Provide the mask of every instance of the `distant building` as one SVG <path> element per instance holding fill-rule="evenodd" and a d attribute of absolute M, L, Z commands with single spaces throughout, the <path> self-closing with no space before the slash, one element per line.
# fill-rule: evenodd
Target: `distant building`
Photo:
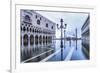
<path fill-rule="evenodd" d="M 56 38 L 55 37 L 55 23 L 51 21 L 47 18 L 41 15 L 35 11 L 33 10 L 26 10 L 22 9 L 20 12 L 20 19 L 21 25 L 20 23 L 21 31 L 21 35 L 20 33 L 21 39 L 21 58 L 25 58 L 21 60 L 23 60 L 27 59 L 27 56 L 31 56 L 29 55 L 35 51 L 39 51 L 39 49 L 44 48 L 52 48 L 52 45 L 54 41 L 52 39 Z"/>
<path fill-rule="evenodd" d="M 89 26 L 90 22 L 90 16 L 88 16 L 84 24 L 81 29 L 82 35 L 81 33 L 82 37 L 82 49 L 85 54 L 85 55 L 87 58 L 88 60 L 90 56 L 90 30 Z"/>

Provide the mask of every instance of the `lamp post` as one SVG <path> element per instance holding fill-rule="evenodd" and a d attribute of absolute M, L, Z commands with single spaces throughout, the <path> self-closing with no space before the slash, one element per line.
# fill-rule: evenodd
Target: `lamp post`
<path fill-rule="evenodd" d="M 77 39 L 78 41 L 77 34 L 77 28 L 75 29 L 76 37 L 76 51 L 77 49 Z"/>
<path fill-rule="evenodd" d="M 65 43 L 66 39 L 65 34 L 66 30 L 64 30 L 64 49 L 65 47 Z"/>
<path fill-rule="evenodd" d="M 63 59 L 63 29 L 66 29 L 67 25 L 66 23 L 64 27 L 63 24 L 63 19 L 60 20 L 61 23 L 60 28 L 58 24 L 57 23 L 57 28 L 60 29 L 61 29 L 61 46 L 60 44 L 61 50 L 61 62 Z"/>

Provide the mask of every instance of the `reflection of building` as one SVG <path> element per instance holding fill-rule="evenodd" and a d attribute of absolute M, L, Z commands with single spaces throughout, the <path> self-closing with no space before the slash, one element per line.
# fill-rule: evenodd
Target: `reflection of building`
<path fill-rule="evenodd" d="M 33 52 L 38 50 L 42 48 L 48 48 L 46 47 L 51 48 L 52 48 L 51 45 L 52 47 L 52 43 L 55 42 L 51 40 L 54 39 L 55 35 L 55 23 L 51 21 L 45 17 L 36 12 L 32 10 L 21 10 L 21 18 L 20 16 L 21 22 L 21 55 L 22 59 L 23 57 L 27 59 L 27 56 L 30 56 Z"/>
<path fill-rule="evenodd" d="M 90 31 L 89 27 L 90 21 L 90 17 L 88 16 L 84 24 L 81 29 L 82 33 L 82 49 L 88 59 L 89 59 L 90 49 L 89 45 L 90 47 Z"/>

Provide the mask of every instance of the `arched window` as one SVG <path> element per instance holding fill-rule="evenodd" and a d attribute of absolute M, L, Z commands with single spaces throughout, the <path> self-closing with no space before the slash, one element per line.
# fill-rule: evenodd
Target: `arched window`
<path fill-rule="evenodd" d="M 26 30 L 25 25 L 23 28 L 24 33 Z"/>
<path fill-rule="evenodd" d="M 25 26 L 27 26 L 27 23 L 25 23 Z"/>
<path fill-rule="evenodd" d="M 35 17 L 37 20 L 37 15 Z"/>
<path fill-rule="evenodd" d="M 23 25 L 25 24 L 20 24 Z"/>
<path fill-rule="evenodd" d="M 30 31 L 31 33 L 31 29 L 30 27 Z"/>
<path fill-rule="evenodd" d="M 53 26 L 50 28 L 53 29 Z"/>
<path fill-rule="evenodd" d="M 40 20 L 38 18 L 37 23 L 39 26 L 40 24 Z"/>
<path fill-rule="evenodd" d="M 33 45 L 34 43 L 34 36 L 32 35 L 30 35 L 30 45 Z"/>
<path fill-rule="evenodd" d="M 34 34 L 34 29 L 32 30 L 33 32 Z"/>
<path fill-rule="evenodd" d="M 37 32 L 36 28 L 35 30 L 35 34 Z"/>
<path fill-rule="evenodd" d="M 27 31 L 29 31 L 29 27 L 27 27 Z"/>
<path fill-rule="evenodd" d="M 38 34 L 38 29 L 37 32 Z"/>
<path fill-rule="evenodd" d="M 29 15 L 25 15 L 24 19 L 26 20 L 24 21 L 31 21 L 31 19 Z"/>
<path fill-rule="evenodd" d="M 40 19 L 41 20 L 42 20 L 41 16 Z"/>
<path fill-rule="evenodd" d="M 24 46 L 28 46 L 28 35 L 26 33 L 23 37 L 23 42 Z"/>
<path fill-rule="evenodd" d="M 46 27 L 48 27 L 48 23 L 46 23 Z"/>

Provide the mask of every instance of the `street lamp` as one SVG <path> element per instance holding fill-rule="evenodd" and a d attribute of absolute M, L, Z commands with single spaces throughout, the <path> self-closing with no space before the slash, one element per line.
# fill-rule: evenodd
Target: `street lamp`
<path fill-rule="evenodd" d="M 78 41 L 77 34 L 77 28 L 75 29 L 76 37 L 76 51 L 77 49 L 77 39 Z"/>
<path fill-rule="evenodd" d="M 66 31 L 65 29 L 64 31 L 64 49 L 65 47 L 65 42 L 67 37 L 65 37 Z"/>
<path fill-rule="evenodd" d="M 61 23 L 60 28 L 58 24 L 57 23 L 57 28 L 60 29 L 61 29 L 61 46 L 60 44 L 61 50 L 61 60 L 63 60 L 63 29 L 66 29 L 67 25 L 66 23 L 64 27 L 63 24 L 63 19 L 60 20 Z"/>

